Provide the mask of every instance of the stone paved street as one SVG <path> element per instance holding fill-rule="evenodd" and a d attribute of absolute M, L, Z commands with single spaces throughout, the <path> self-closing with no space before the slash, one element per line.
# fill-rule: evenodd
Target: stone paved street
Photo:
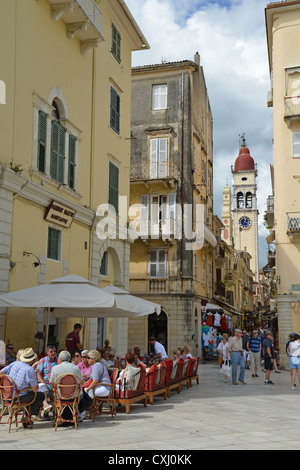
<path fill-rule="evenodd" d="M 199 366 L 199 386 L 194 381 L 192 388 L 187 390 L 185 386 L 179 395 L 172 389 L 170 398 L 164 401 L 162 397 L 156 397 L 153 406 L 149 405 L 145 408 L 140 404 L 132 405 L 130 414 L 126 415 L 123 407 L 118 410 L 118 421 L 105 417 L 97 417 L 95 423 L 89 420 L 80 423 L 77 432 L 71 427 L 59 427 L 56 433 L 49 422 L 36 423 L 33 430 L 13 427 L 9 435 L 7 425 L 0 425 L 0 450 L 79 450 L 106 449 L 110 451 L 127 450 L 224 450 L 256 450 L 260 449 L 273 450 L 300 449 L 300 422 L 299 418 L 300 388 L 292 392 L 290 382 L 290 372 L 284 371 L 279 374 L 271 373 L 274 385 L 264 386 L 264 372 L 259 372 L 259 378 L 252 379 L 250 371 L 246 371 L 246 385 L 237 385 L 225 384 L 216 364 L 208 363 Z"/>

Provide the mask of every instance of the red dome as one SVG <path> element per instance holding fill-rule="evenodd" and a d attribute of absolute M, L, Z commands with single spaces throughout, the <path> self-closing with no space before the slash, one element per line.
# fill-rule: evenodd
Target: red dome
<path fill-rule="evenodd" d="M 240 150 L 239 155 L 235 162 L 235 164 L 234 171 L 238 172 L 255 170 L 255 163 L 253 158 L 251 157 L 249 149 L 246 147 L 242 147 Z"/>

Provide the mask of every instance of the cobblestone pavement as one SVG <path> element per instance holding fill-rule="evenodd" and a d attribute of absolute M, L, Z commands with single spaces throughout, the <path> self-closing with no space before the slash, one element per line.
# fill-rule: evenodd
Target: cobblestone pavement
<path fill-rule="evenodd" d="M 258 378 L 251 378 L 251 371 L 247 370 L 245 379 L 248 384 L 235 386 L 230 383 L 225 384 L 219 372 L 219 367 L 214 363 L 207 363 L 199 366 L 199 386 L 195 381 L 189 390 L 185 385 L 179 395 L 172 389 L 171 397 L 166 400 L 159 396 L 154 398 L 154 404 L 146 407 L 139 403 L 132 405 L 130 414 L 126 415 L 124 407 L 118 408 L 118 421 L 105 416 L 97 417 L 95 423 L 88 419 L 80 423 L 77 431 L 71 426 L 58 428 L 56 433 L 50 422 L 35 423 L 33 430 L 13 427 L 9 435 L 7 425 L 0 425 L 0 450 L 106 450 L 110 451 L 127 450 L 166 450 L 170 451 L 191 450 L 289 450 L 300 449 L 300 422 L 299 418 L 300 388 L 297 383 L 296 391 L 291 390 L 290 371 L 283 371 L 279 374 L 272 373 L 273 385 L 264 385 L 264 374 L 260 370 Z"/>

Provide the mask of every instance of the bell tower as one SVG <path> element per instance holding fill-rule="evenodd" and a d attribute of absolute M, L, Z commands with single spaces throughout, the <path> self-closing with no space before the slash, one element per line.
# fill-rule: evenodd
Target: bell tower
<path fill-rule="evenodd" d="M 233 208 L 232 212 L 233 218 L 233 227 L 234 245 L 237 250 L 245 250 L 251 255 L 250 266 L 255 275 L 255 281 L 259 281 L 259 265 L 258 242 L 258 222 L 257 195 L 257 186 L 256 184 L 257 170 L 254 160 L 250 154 L 250 150 L 246 146 L 245 136 L 243 137 L 241 147 L 232 172 L 234 181 L 233 188 Z"/>

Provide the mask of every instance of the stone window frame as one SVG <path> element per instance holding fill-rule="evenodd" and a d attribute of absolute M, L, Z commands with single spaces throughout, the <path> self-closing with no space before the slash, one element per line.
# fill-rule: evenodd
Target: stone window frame
<path fill-rule="evenodd" d="M 65 129 L 65 156 L 64 179 L 63 183 L 64 189 L 80 197 L 80 195 L 77 190 L 78 186 L 79 164 L 79 149 L 81 130 L 69 120 L 69 114 L 67 104 L 61 89 L 55 86 L 50 92 L 47 101 L 41 97 L 37 93 L 33 93 L 33 146 L 32 159 L 30 173 L 33 174 L 57 187 L 58 182 L 51 177 L 50 170 L 51 138 L 52 122 L 56 119 L 53 113 L 55 109 L 52 104 L 55 99 L 60 103 L 60 123 Z M 47 117 L 47 128 L 45 164 L 45 173 L 38 170 L 39 119 L 39 115 L 40 111 L 44 112 Z M 74 189 L 70 187 L 68 178 L 69 172 L 69 140 L 71 134 L 76 139 L 75 148 L 75 169 L 76 167 L 75 176 Z"/>

